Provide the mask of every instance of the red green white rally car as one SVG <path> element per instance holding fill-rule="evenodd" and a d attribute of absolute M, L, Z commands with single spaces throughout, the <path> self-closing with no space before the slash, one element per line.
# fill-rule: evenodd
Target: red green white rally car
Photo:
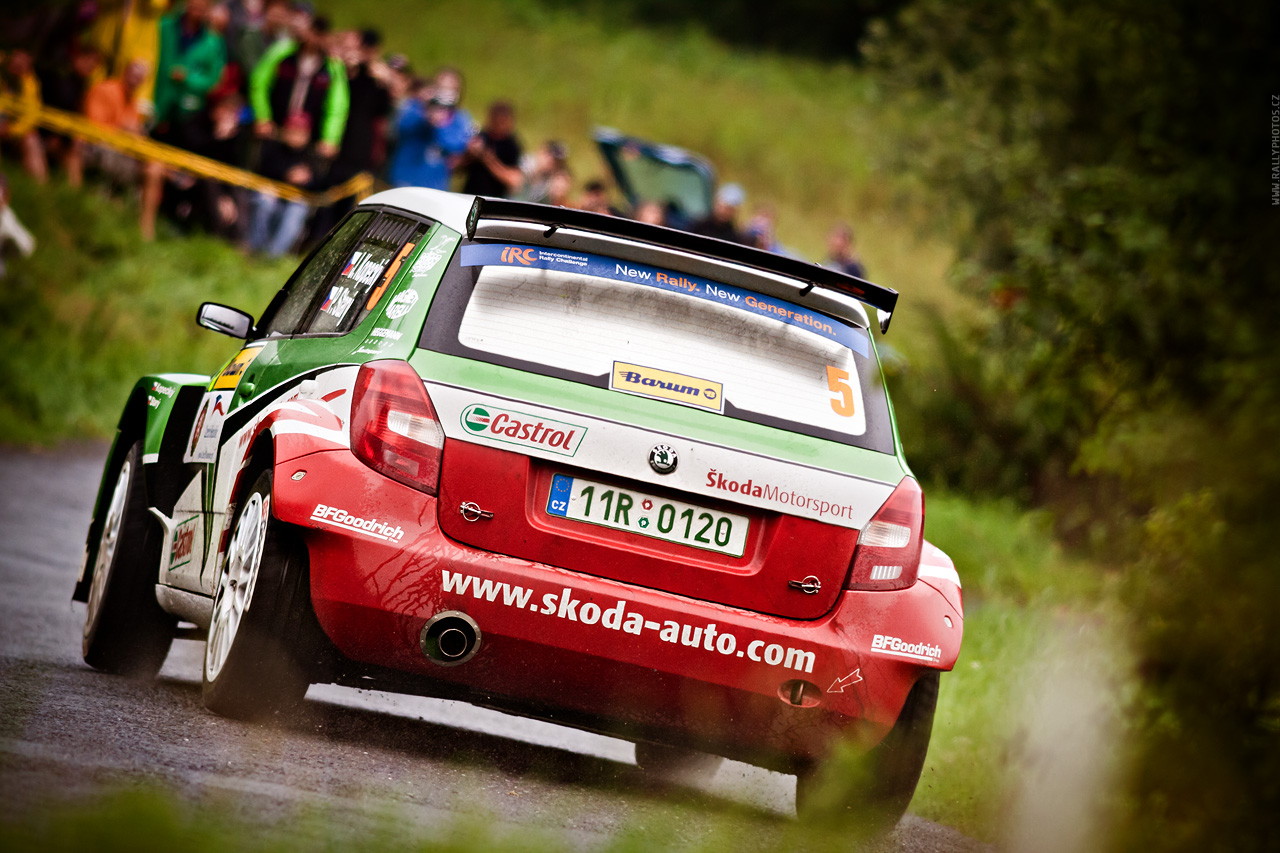
<path fill-rule="evenodd" d="M 670 766 L 706 753 L 798 774 L 801 796 L 839 740 L 870 751 L 874 783 L 859 794 L 900 815 L 913 792 L 927 749 L 940 673 L 955 663 L 963 631 L 960 583 L 950 559 L 923 539 L 923 496 L 902 455 L 865 306 L 886 330 L 898 294 L 833 270 L 684 232 L 569 209 L 401 188 L 361 203 L 300 266 L 259 318 L 206 302 L 197 322 L 244 342 L 216 376 L 161 374 L 141 378 L 124 409 L 101 485 L 74 599 L 88 603 L 82 648 L 88 664 L 109 671 L 153 677 L 177 634 L 207 633 L 202 698 L 217 713 L 244 717 L 285 709 L 320 682 L 451 698 L 634 740 L 641 766 Z"/>

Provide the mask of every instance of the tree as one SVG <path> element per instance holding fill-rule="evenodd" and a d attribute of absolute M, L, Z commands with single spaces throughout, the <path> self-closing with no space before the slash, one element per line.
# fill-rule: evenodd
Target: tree
<path fill-rule="evenodd" d="M 919 170 L 947 195 L 962 226 L 959 282 L 998 307 L 998 317 L 954 364 L 953 387 L 961 387 L 973 428 L 1005 431 L 1012 453 L 986 471 L 954 469 L 972 482 L 1010 476 L 1007 465 L 1033 466 L 1036 496 L 1075 495 L 1062 509 L 1094 520 L 1111 550 L 1130 545 L 1129 591 L 1147 692 L 1137 723 L 1142 736 L 1133 790 L 1135 817 L 1127 844 L 1172 849 L 1243 849 L 1268 843 L 1266 816 L 1280 809 L 1280 623 L 1271 605 L 1280 600 L 1271 529 L 1280 497 L 1280 455 L 1271 447 L 1280 433 L 1280 350 L 1271 339 L 1280 322 L 1280 265 L 1274 259 L 1280 208 L 1271 207 L 1272 95 L 1280 95 L 1272 58 L 1280 29 L 1275 5 L 1083 0 L 981 0 L 965 4 L 920 0 L 874 32 L 865 49 L 890 97 L 915 104 L 931 118 L 901 149 L 897 167 Z M 931 451 L 932 458 L 970 458 L 960 443 Z"/>

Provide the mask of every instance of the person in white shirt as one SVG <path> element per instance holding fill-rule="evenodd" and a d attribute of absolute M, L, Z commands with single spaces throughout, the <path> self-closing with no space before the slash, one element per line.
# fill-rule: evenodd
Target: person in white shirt
<path fill-rule="evenodd" d="M 13 244 L 19 253 L 28 258 L 34 251 L 36 244 L 35 238 L 21 223 L 9 205 L 10 191 L 7 177 L 0 173 L 0 279 L 5 276 L 6 267 L 4 259 L 9 244 Z"/>

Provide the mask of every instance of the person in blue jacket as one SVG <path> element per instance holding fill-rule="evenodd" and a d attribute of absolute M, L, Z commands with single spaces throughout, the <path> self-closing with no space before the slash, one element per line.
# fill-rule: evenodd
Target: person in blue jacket
<path fill-rule="evenodd" d="M 397 143 L 388 168 L 388 180 L 394 187 L 414 186 L 448 190 L 453 169 L 457 166 L 476 130 L 469 114 L 458 106 L 462 85 L 460 75 L 451 69 L 444 69 L 436 75 L 433 85 L 406 100 L 396 121 Z"/>

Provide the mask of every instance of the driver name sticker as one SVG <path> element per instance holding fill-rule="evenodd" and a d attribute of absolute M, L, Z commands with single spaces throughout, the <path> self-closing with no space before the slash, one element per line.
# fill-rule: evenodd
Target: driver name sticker
<path fill-rule="evenodd" d="M 353 254 L 341 273 L 342 277 L 349 279 L 361 285 L 370 285 L 380 277 L 389 261 L 375 259 L 370 252 L 357 250 Z"/>
<path fill-rule="evenodd" d="M 336 317 L 344 318 L 354 301 L 354 295 L 344 285 L 333 285 L 327 297 L 320 307 L 322 311 Z"/>
<path fill-rule="evenodd" d="M 215 378 L 210 386 L 210 390 L 229 389 L 235 389 L 246 370 L 261 351 L 263 344 L 258 344 L 244 348 L 238 352 Z"/>
<path fill-rule="evenodd" d="M 414 289 L 409 289 L 395 296 L 390 302 L 386 310 L 386 317 L 393 320 L 403 317 L 411 310 L 418 300 L 418 294 Z"/>
<path fill-rule="evenodd" d="M 200 407 L 190 436 L 185 448 L 183 461 L 189 463 L 210 464 L 216 461 L 222 429 L 234 393 L 231 389 L 206 392 Z"/>

